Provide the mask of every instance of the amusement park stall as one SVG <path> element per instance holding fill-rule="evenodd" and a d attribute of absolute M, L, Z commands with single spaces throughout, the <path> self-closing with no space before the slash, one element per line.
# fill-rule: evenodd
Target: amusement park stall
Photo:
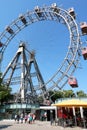
<path fill-rule="evenodd" d="M 71 98 L 73 99 L 66 98 L 68 99 L 63 99 L 58 102 L 54 104 L 53 105 L 53 106 L 57 106 L 58 110 L 57 108 L 57 115 L 58 119 L 59 119 L 64 123 L 61 125 L 64 125 L 65 121 L 67 125 L 72 125 L 84 127 L 87 127 L 86 125 L 87 123 L 87 116 L 86 118 L 87 110 L 87 98 L 80 98 L 76 99 L 78 98 Z M 73 123 L 70 123 L 71 122 Z"/>

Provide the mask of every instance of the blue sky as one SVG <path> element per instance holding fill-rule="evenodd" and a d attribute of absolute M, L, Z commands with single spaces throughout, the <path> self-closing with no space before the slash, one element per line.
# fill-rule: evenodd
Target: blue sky
<path fill-rule="evenodd" d="M 2 70 L 4 70 L 6 67 L 9 61 L 12 57 L 10 56 L 14 56 L 16 49 L 17 51 L 18 45 L 20 40 L 22 40 L 29 43 L 29 47 L 31 51 L 33 48 L 36 52 L 36 58 L 40 69 L 44 79 L 47 80 L 49 79 L 58 68 L 58 67 L 62 62 L 66 54 L 69 41 L 69 34 L 67 29 L 62 25 L 55 22 L 54 21 L 50 22 L 46 21 L 48 22 L 41 22 L 35 23 L 30 26 L 22 31 L 16 36 L 8 46 L 6 51 L 5 52 L 6 57 L 4 58 L 3 59 L 3 66 Z M 32 10 L 33 10 L 35 6 L 43 6 L 47 5 L 48 6 L 52 4 L 53 3 L 55 3 L 62 8 L 67 9 L 71 7 L 74 7 L 76 14 L 76 20 L 79 27 L 79 23 L 82 22 L 87 21 L 87 13 L 86 15 L 87 9 L 87 0 L 81 1 L 83 0 L 53 0 L 55 1 L 51 0 L 0 0 L 0 32 L 1 34 L 7 25 L 8 25 L 14 20 L 21 14 L 25 14 L 27 11 Z M 87 73 L 87 61 L 85 61 L 84 62 L 83 57 L 81 57 L 79 68 L 75 71 L 74 75 L 77 79 L 78 80 L 79 88 L 73 89 L 75 91 L 83 90 L 83 91 L 87 92 L 87 81 L 86 77 Z M 63 88 L 66 89 L 71 89 L 71 88 L 68 84 Z M 87 36 L 85 36 L 83 40 L 83 41 L 87 40 Z M 58 34 L 61 34 L 59 37 Z M 14 47 L 13 49 L 13 45 L 14 43 Z"/>

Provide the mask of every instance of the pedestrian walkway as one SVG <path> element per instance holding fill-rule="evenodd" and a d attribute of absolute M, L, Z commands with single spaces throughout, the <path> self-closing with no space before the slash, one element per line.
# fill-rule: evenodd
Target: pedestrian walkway
<path fill-rule="evenodd" d="M 0 121 L 0 130 L 30 130 L 28 129 L 33 130 L 83 130 L 83 128 L 75 127 L 72 128 L 68 127 L 64 128 L 60 126 L 58 126 L 52 125 L 51 127 L 50 122 L 46 121 L 34 121 L 36 122 L 32 124 L 24 123 L 20 124 L 22 123 L 17 124 L 14 120 L 2 120 L 4 121 Z"/>

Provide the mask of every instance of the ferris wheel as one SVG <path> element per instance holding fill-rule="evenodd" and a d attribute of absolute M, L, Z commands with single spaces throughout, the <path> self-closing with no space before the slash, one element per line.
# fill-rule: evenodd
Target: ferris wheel
<path fill-rule="evenodd" d="M 51 90 L 55 88 L 60 89 L 62 89 L 65 85 L 65 84 L 69 83 L 70 86 L 74 87 L 78 87 L 77 81 L 76 80 L 73 76 L 73 74 L 75 71 L 77 69 L 81 54 L 82 49 L 81 44 L 82 46 L 81 36 L 81 32 L 83 36 L 84 35 L 87 34 L 87 25 L 85 22 L 81 23 L 80 30 L 76 21 L 76 17 L 75 13 L 74 8 L 69 8 L 71 9 L 66 10 L 57 6 L 56 3 L 54 3 L 50 6 L 40 7 L 36 6 L 33 11 L 29 11 L 24 14 L 21 15 L 5 28 L 5 30 L 1 33 L 0 38 L 0 59 L 2 63 L 4 53 L 9 44 L 16 35 L 18 35 L 18 33 L 28 26 L 35 23 L 36 22 L 47 20 L 51 21 L 55 21 L 58 23 L 60 23 L 66 26 L 69 32 L 70 37 L 70 41 L 68 46 L 68 50 L 66 55 L 63 61 L 60 66 L 57 70 L 53 75 L 52 78 L 51 76 L 47 82 L 43 81 L 40 71 L 37 69 L 39 74 L 39 82 L 41 82 L 41 85 L 38 86 L 38 88 L 33 88 L 35 92 L 36 91 L 41 90 L 44 95 Z M 83 53 L 82 53 L 85 59 L 87 59 L 87 48 L 83 49 Z M 36 68 L 38 68 L 36 62 L 34 55 L 33 56 L 33 60 L 36 66 Z M 24 47 L 23 45 L 22 47 Z M 4 80 L 4 77 L 3 78 Z"/>

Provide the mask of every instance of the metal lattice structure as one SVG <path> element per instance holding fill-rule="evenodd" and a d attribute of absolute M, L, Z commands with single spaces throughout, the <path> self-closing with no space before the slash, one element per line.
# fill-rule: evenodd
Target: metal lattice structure
<path fill-rule="evenodd" d="M 22 102 L 35 103 L 38 101 L 38 94 L 42 92 L 43 98 L 46 98 L 44 94 L 45 92 L 46 94 L 46 87 L 43 85 L 45 84 L 41 74 L 37 63 L 35 58 L 35 54 L 32 50 L 32 52 L 28 50 L 27 50 L 26 46 L 24 42 L 21 42 L 17 51 L 15 55 L 8 65 L 5 71 L 2 76 L 3 82 L 7 86 L 9 87 L 11 85 L 15 85 L 19 84 L 19 91 L 17 99 L 16 97 L 17 102 L 21 101 Z M 37 83 L 38 84 L 34 84 L 33 78 Z M 41 90 L 40 88 L 41 86 Z"/>
<path fill-rule="evenodd" d="M 41 86 L 38 88 L 41 89 L 44 87 L 42 86 L 46 86 L 46 91 L 44 91 L 44 94 L 48 91 L 55 88 L 56 86 L 58 89 L 62 89 L 65 85 L 67 82 L 69 77 L 72 76 L 78 65 L 80 56 L 80 52 L 81 44 L 79 31 L 78 26 L 75 19 L 75 15 L 70 14 L 69 10 L 66 10 L 57 6 L 56 4 L 52 4 L 51 6 L 45 7 L 40 7 L 40 9 L 37 5 L 33 11 L 29 11 L 24 14 L 23 14 L 20 16 L 10 24 L 6 28 L 2 33 L 0 36 L 0 42 L 3 46 L 0 48 L 1 56 L 2 57 L 6 48 L 14 37 L 23 29 L 30 25 L 35 23 L 36 22 L 50 20 L 55 21 L 62 24 L 66 26 L 69 31 L 70 37 L 70 42 L 69 44 L 67 53 L 64 59 L 64 60 L 61 65 L 53 76 L 45 83 Z"/>

